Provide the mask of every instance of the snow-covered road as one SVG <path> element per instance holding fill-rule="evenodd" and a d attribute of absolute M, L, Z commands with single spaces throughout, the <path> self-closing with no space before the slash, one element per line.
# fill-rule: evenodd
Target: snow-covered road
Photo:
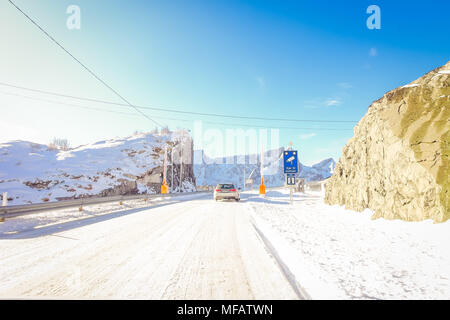
<path fill-rule="evenodd" d="M 121 206 L 116 203 L 86 206 L 81 213 L 76 208 L 37 213 L 7 220 L 0 224 L 0 298 L 27 297 L 74 298 L 227 299 L 296 299 L 300 298 L 325 299 L 450 299 L 450 220 L 444 223 L 391 221 L 382 219 L 372 220 L 370 209 L 360 213 L 323 203 L 323 193 L 310 191 L 304 194 L 296 193 L 290 205 L 288 190 L 268 190 L 265 199 L 251 191 L 241 194 L 241 202 L 213 202 L 211 194 L 182 196 L 171 199 L 157 199 L 149 203 L 130 201 Z"/>
<path fill-rule="evenodd" d="M 141 208 L 137 207 L 112 213 L 93 214 L 82 219 L 54 220 L 49 224 L 40 224 L 34 227 L 22 229 L 16 233 L 10 231 L 0 234 L 0 298 L 34 297 L 65 298 L 222 299 L 298 299 L 297 295 L 256 233 L 251 222 L 251 207 L 244 202 L 214 202 L 209 194 L 183 201 L 163 203 Z M 21 225 L 10 221 L 11 226 Z M 8 220 L 2 228 L 7 228 Z"/>

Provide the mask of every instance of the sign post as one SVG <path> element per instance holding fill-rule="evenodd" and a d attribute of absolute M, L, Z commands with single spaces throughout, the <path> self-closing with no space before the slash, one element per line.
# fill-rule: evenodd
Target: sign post
<path fill-rule="evenodd" d="M 290 189 L 290 202 L 292 205 L 293 201 L 293 188 L 295 187 L 296 181 L 296 175 L 298 171 L 298 152 L 295 150 L 285 150 L 284 153 L 283 157 L 284 161 L 284 172 L 286 175 L 286 184 Z"/>

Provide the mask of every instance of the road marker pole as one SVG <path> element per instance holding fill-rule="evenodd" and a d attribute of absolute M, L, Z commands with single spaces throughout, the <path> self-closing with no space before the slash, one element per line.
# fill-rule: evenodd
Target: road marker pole
<path fill-rule="evenodd" d="M 83 212 L 83 195 L 81 195 L 81 203 L 78 210 L 81 212 L 82 210 Z"/>
<path fill-rule="evenodd" d="M 261 183 L 259 187 L 259 194 L 265 196 L 266 192 L 263 178 L 263 174 L 264 162 L 263 147 L 261 143 L 261 149 L 260 162 L 261 166 L 260 171 L 261 179 Z"/>
<path fill-rule="evenodd" d="M 263 177 L 261 177 L 261 183 L 259 187 L 259 193 L 260 195 L 264 195 L 264 197 L 266 193 L 265 189 L 264 180 L 263 182 Z"/>
<path fill-rule="evenodd" d="M 7 192 L 3 192 L 2 199 L 3 199 L 2 202 L 2 206 L 7 206 L 8 204 L 8 194 Z"/>
<path fill-rule="evenodd" d="M 171 149 L 171 192 L 173 192 L 174 188 L 173 182 L 174 168 L 174 162 L 173 158 L 174 152 L 173 154 L 174 150 L 173 151 L 174 147 L 174 146 L 172 146 Z"/>
<path fill-rule="evenodd" d="M 166 183 L 167 164 L 167 144 L 165 147 L 164 160 L 164 164 L 163 179 L 163 183 L 161 187 L 161 194 L 167 194 L 168 192 L 168 187 Z"/>
<path fill-rule="evenodd" d="M 2 206 L 4 207 L 8 205 L 8 194 L 7 192 L 3 192 L 2 196 L 3 198 L 2 202 Z M 0 222 L 4 222 L 5 220 L 6 219 L 2 216 L 0 216 Z"/>

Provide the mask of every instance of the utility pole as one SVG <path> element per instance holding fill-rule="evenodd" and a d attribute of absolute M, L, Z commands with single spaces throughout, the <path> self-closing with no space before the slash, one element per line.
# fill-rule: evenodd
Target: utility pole
<path fill-rule="evenodd" d="M 173 157 L 174 153 L 173 152 L 174 146 L 172 146 L 171 149 L 171 187 L 172 191 L 170 192 L 173 192 L 174 187 L 173 182 L 174 168 L 174 164 Z"/>
<path fill-rule="evenodd" d="M 182 181 L 183 177 L 183 147 L 182 142 L 183 144 L 183 138 L 180 146 L 181 150 L 179 151 L 181 151 L 180 154 L 181 152 L 180 159 L 180 193 L 181 191 L 182 185 L 183 179 Z"/>
<path fill-rule="evenodd" d="M 163 174 L 163 183 L 161 187 L 161 193 L 163 194 L 167 194 L 168 192 L 168 187 L 166 182 L 167 166 L 167 145 L 165 145 L 164 159 Z"/>
<path fill-rule="evenodd" d="M 244 177 L 243 191 L 245 191 L 246 177 L 246 172 L 245 163 L 244 166 L 244 175 L 243 179 Z"/>
<path fill-rule="evenodd" d="M 259 189 L 259 194 L 265 196 L 266 193 L 265 188 L 263 177 L 264 159 L 263 146 L 261 142 L 261 146 L 260 163 L 260 173 L 261 179 Z"/>

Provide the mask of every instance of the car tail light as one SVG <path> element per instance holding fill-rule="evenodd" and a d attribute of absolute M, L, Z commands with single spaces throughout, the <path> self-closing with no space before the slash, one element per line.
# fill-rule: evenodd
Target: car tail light
<path fill-rule="evenodd" d="M 214 191 L 220 192 L 221 190 L 222 189 L 217 189 Z"/>
<path fill-rule="evenodd" d="M 229 191 L 236 191 L 236 189 L 232 189 Z"/>

